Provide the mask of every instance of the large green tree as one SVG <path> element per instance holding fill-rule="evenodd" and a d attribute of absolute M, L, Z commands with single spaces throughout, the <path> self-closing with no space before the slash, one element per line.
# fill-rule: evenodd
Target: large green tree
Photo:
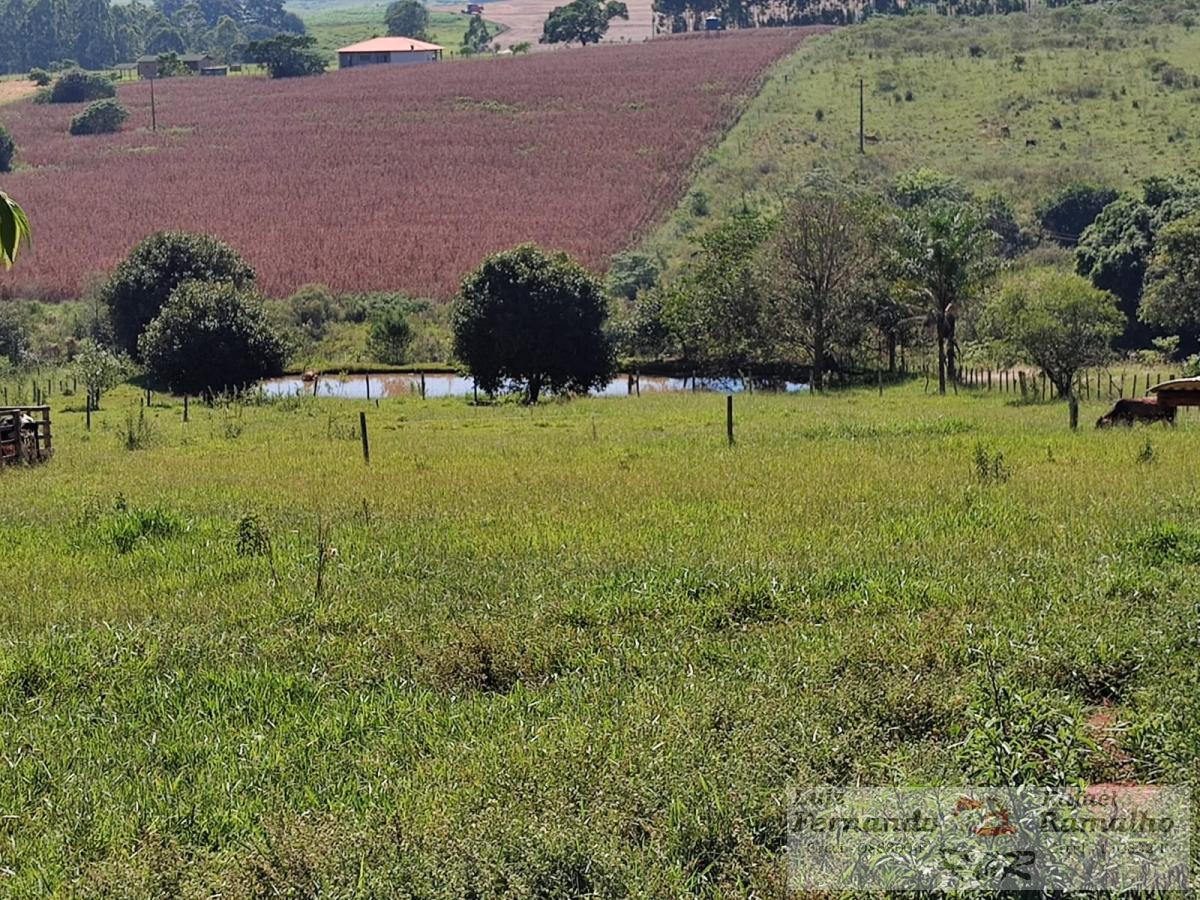
<path fill-rule="evenodd" d="M 663 323 L 686 360 L 727 371 L 743 369 L 765 361 L 772 355 L 777 333 L 769 320 L 768 295 L 759 263 L 760 252 L 771 234 L 772 223 L 760 215 L 748 212 L 734 215 L 695 241 L 697 250 L 685 275 L 660 288 Z"/>
<path fill-rule="evenodd" d="M 191 281 L 182 284 L 173 291 L 160 313 L 149 325 L 139 340 L 139 350 L 147 372 L 176 391 L 198 394 L 222 393 L 280 373 L 286 358 L 286 344 L 271 325 L 264 305 L 260 299 L 228 282 L 208 283 Z"/>
<path fill-rule="evenodd" d="M 1144 347 L 1154 335 L 1154 329 L 1139 313 L 1143 287 L 1158 233 L 1167 225 L 1200 210 L 1200 182 L 1179 178 L 1151 178 L 1141 184 L 1140 195 L 1123 196 L 1107 206 L 1083 233 L 1075 251 L 1076 271 L 1090 279 L 1096 287 L 1116 294 L 1121 299 L 1121 307 L 1127 318 L 1127 326 L 1120 343 L 1124 349 Z"/>
<path fill-rule="evenodd" d="M 611 20 L 615 18 L 629 19 L 627 4 L 618 0 L 573 0 L 568 4 L 553 9 L 545 21 L 541 42 L 550 44 L 579 42 L 581 46 L 598 43 L 608 30 Z"/>
<path fill-rule="evenodd" d="M 1159 232 L 1146 276 L 1145 289 L 1139 311 L 1142 320 L 1165 331 L 1179 334 L 1192 346 L 1200 337 L 1200 212 L 1169 224 Z"/>
<path fill-rule="evenodd" d="M 1053 270 L 1035 270 L 1010 277 L 987 305 L 980 320 L 980 332 L 991 338 L 1009 360 L 1031 363 L 1043 370 L 1069 404 L 1071 428 L 1078 426 L 1078 407 L 1075 385 L 1079 372 L 1088 367 L 1100 365 L 1111 357 L 1113 340 L 1123 331 L 1124 319 L 1112 294 L 1094 287 L 1082 277 Z"/>
<path fill-rule="evenodd" d="M 271 78 L 301 77 L 319 74 L 325 71 L 327 63 L 323 55 L 314 49 L 317 42 L 313 36 L 280 33 L 269 39 L 251 42 L 247 47 L 247 58 L 258 64 L 265 66 Z"/>
<path fill-rule="evenodd" d="M 535 403 L 543 393 L 581 393 L 604 386 L 612 375 L 615 363 L 612 343 L 605 329 L 607 304 L 601 282 L 565 254 L 549 254 L 530 244 L 491 256 L 464 280 L 452 311 L 455 352 L 481 388 L 490 393 L 505 390 L 522 390 L 528 403 Z"/>
<path fill-rule="evenodd" d="M 472 16 L 467 29 L 462 40 L 462 49 L 464 53 L 470 54 L 479 53 L 486 50 L 492 39 L 492 35 L 481 15 Z"/>
<path fill-rule="evenodd" d="M 1077 182 L 1065 186 L 1038 204 L 1035 213 L 1044 235 L 1063 246 L 1074 246 L 1085 231 L 1108 205 L 1118 199 L 1118 193 L 1112 188 Z"/>
<path fill-rule="evenodd" d="M 945 394 L 947 380 L 957 378 L 957 325 L 966 308 L 977 296 L 996 267 L 996 260 L 992 252 L 995 239 L 980 212 L 970 205 L 943 200 L 936 200 L 907 211 L 902 217 L 893 261 L 899 289 L 918 309 L 935 334 L 938 350 L 939 393 Z"/>
<path fill-rule="evenodd" d="M 427 7 L 419 0 L 395 0 L 386 8 L 384 19 L 389 35 L 396 36 L 410 37 L 420 40 L 427 40 L 430 19 Z"/>
<path fill-rule="evenodd" d="M 118 266 L 100 292 L 101 299 L 108 308 L 116 344 L 131 355 L 137 353 L 138 339 L 149 323 L 156 317 L 175 288 L 186 281 L 228 282 L 241 289 L 249 288 L 255 279 L 254 271 L 231 247 L 209 236 L 177 232 L 159 232 L 145 239 Z"/>

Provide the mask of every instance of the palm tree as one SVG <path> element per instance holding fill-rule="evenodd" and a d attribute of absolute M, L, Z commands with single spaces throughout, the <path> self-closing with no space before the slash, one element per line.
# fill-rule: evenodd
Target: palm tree
<path fill-rule="evenodd" d="M 11 268 L 15 261 L 22 244 L 29 244 L 31 232 L 29 221 L 22 208 L 4 192 L 0 190 L 0 260 L 6 269 Z"/>
<path fill-rule="evenodd" d="M 939 393 L 945 394 L 947 378 L 957 378 L 957 322 L 962 311 L 995 269 L 996 261 L 991 251 L 994 238 L 981 214 L 970 205 L 943 201 L 924 205 L 911 210 L 902 218 L 897 258 L 900 289 L 921 304 L 923 318 L 937 335 L 938 349 Z"/>

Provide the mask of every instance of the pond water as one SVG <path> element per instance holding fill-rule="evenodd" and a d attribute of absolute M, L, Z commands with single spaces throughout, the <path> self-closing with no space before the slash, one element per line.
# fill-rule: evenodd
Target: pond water
<path fill-rule="evenodd" d="M 417 373 L 388 373 L 383 374 L 336 376 L 320 376 L 315 386 L 316 396 L 352 399 L 373 399 L 421 396 L 421 375 Z M 743 378 L 697 378 L 693 387 L 693 379 L 657 376 L 642 376 L 637 381 L 624 374 L 613 379 L 602 391 L 595 392 L 596 396 L 612 397 L 634 395 L 639 391 L 648 393 L 677 392 L 694 390 L 727 393 L 741 393 L 748 388 Z M 464 397 L 473 394 L 473 383 L 470 377 L 452 374 L 438 373 L 424 375 L 425 397 Z M 290 396 L 314 394 L 314 383 L 305 381 L 298 375 L 266 380 L 261 385 L 267 396 Z M 808 385 L 794 382 L 782 382 L 768 387 L 756 382 L 753 390 L 781 390 L 791 393 L 807 391 Z"/>

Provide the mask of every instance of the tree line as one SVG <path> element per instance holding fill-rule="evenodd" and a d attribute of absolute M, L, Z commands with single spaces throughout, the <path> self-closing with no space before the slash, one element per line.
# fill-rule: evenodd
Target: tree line
<path fill-rule="evenodd" d="M 281 32 L 303 34 L 304 25 L 296 15 L 285 10 L 281 0 L 159 0 L 149 5 L 137 0 L 117 4 L 108 0 L 0 0 L 0 73 L 15 73 L 37 68 L 63 69 L 78 66 L 90 69 L 102 69 L 146 55 L 203 51 L 221 59 L 236 60 L 249 42 L 267 39 Z"/>
<path fill-rule="evenodd" d="M 718 17 L 722 28 L 733 29 L 823 24 L 834 25 L 854 24 L 874 15 L 904 15 L 919 10 L 928 10 L 948 16 L 1005 14 L 1025 11 L 1029 8 L 1026 0 L 896 0 L 854 0 L 833 4 L 810 0 L 654 0 L 653 9 L 658 30 L 675 33 L 703 29 L 708 16 Z M 1051 0 L 1043 5 L 1053 8 L 1071 5 L 1069 0 Z"/>
<path fill-rule="evenodd" d="M 820 390 L 829 378 L 882 367 L 894 370 L 905 351 L 929 352 L 941 392 L 958 377 L 964 351 L 1000 364 L 1022 361 L 1043 368 L 1066 398 L 1077 371 L 1118 353 L 1151 350 L 1179 358 L 1200 351 L 1200 183 L 1185 179 L 1150 179 L 1128 196 L 1099 185 L 1068 184 L 1037 206 L 1035 228 L 1023 227 L 1002 197 L 976 198 L 953 178 L 927 169 L 898 175 L 884 196 L 813 175 L 774 210 L 741 209 L 692 240 L 694 251 L 686 268 L 662 278 L 655 260 L 637 253 L 618 257 L 608 277 L 613 293 L 623 297 L 617 330 L 626 356 L 672 361 L 694 370 L 723 373 L 768 371 L 790 363 L 811 365 L 813 388 Z"/>

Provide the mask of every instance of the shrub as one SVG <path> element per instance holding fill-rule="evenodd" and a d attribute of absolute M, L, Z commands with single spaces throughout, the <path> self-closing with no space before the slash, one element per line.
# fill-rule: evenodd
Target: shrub
<path fill-rule="evenodd" d="M 0 361 L 7 360 L 14 367 L 19 366 L 24 362 L 31 348 L 31 332 L 24 318 L 17 314 L 11 303 L 0 302 Z"/>
<path fill-rule="evenodd" d="M 35 67 L 31 69 L 27 78 L 39 87 L 44 87 L 49 85 L 52 79 L 50 73 L 44 69 Z"/>
<path fill-rule="evenodd" d="M 390 365 L 400 365 L 406 361 L 406 354 L 413 337 L 413 332 L 404 312 L 400 307 L 394 305 L 380 312 L 372 323 L 368 343 L 368 348 L 372 356 L 376 361 Z"/>
<path fill-rule="evenodd" d="M 964 202 L 970 199 L 969 193 L 955 177 L 927 168 L 919 168 L 901 173 L 895 177 L 891 189 L 892 196 L 897 205 L 906 209 L 918 207 L 935 201 Z"/>
<path fill-rule="evenodd" d="M 311 284 L 302 286 L 288 301 L 290 323 L 305 332 L 309 337 L 316 338 L 323 336 L 329 323 L 336 318 L 336 301 L 324 285 Z"/>
<path fill-rule="evenodd" d="M 182 284 L 173 292 L 157 318 L 151 323 L 139 340 L 139 348 L 148 372 L 177 391 L 200 394 L 212 394 L 243 387 L 281 372 L 287 350 L 282 339 L 270 326 L 262 301 L 229 282 L 214 284 L 194 281 Z"/>
<path fill-rule="evenodd" d="M 10 134 L 4 126 L 0 124 L 0 172 L 11 172 L 16 148 Z"/>
<path fill-rule="evenodd" d="M 116 343 L 130 353 L 137 353 L 139 336 L 159 312 L 177 286 L 186 281 L 229 282 L 239 289 L 249 287 L 254 283 L 255 271 L 230 247 L 212 237 L 181 232 L 160 232 L 145 239 L 120 263 L 100 294 L 109 311 Z"/>
<path fill-rule="evenodd" d="M 80 70 L 74 70 L 65 73 L 55 81 L 48 98 L 50 103 L 76 103 L 89 102 L 116 97 L 115 87 L 110 80 L 98 74 L 84 72 Z"/>
<path fill-rule="evenodd" d="M 456 356 L 467 365 L 481 388 L 490 393 L 506 388 L 523 390 L 529 403 L 535 403 L 543 390 L 552 393 L 582 393 L 606 383 L 614 368 L 613 348 L 604 328 L 607 311 L 602 285 L 587 271 L 564 254 L 548 254 L 529 244 L 492 256 L 464 280 L 453 314 Z"/>
<path fill-rule="evenodd" d="M 70 134 L 77 135 L 105 134 L 117 132 L 128 117 L 126 110 L 114 99 L 105 99 L 91 103 L 81 112 L 72 118 L 70 125 Z"/>

